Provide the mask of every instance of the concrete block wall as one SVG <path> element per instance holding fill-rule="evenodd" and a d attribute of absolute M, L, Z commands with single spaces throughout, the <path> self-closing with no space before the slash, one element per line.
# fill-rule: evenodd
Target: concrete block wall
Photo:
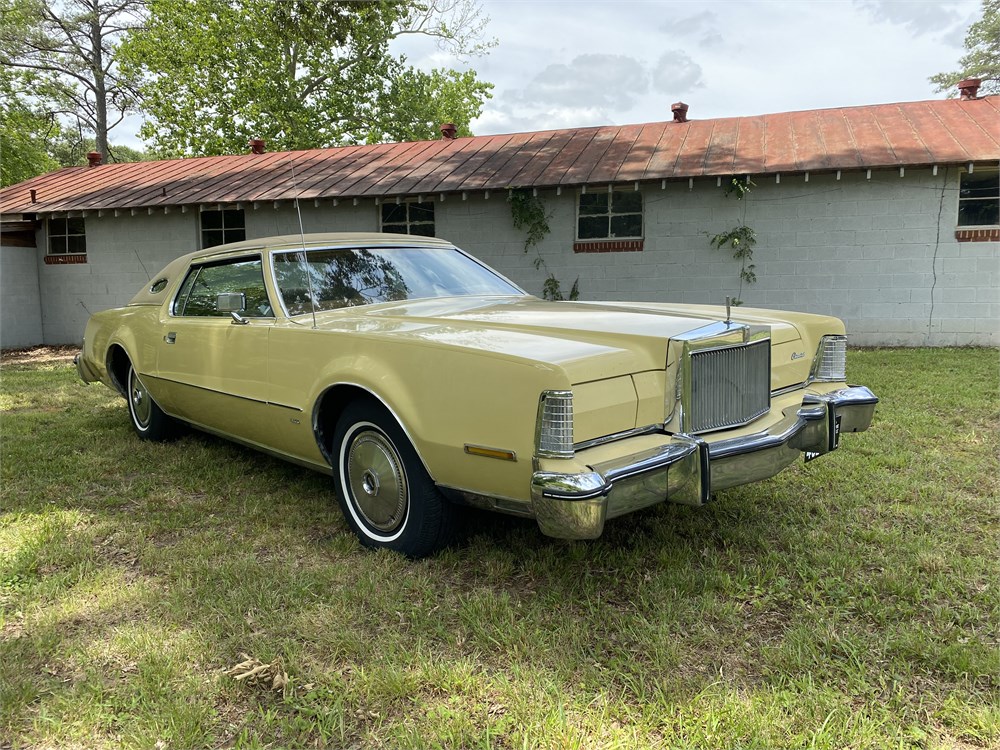
<path fill-rule="evenodd" d="M 582 299 L 598 299 L 723 304 L 726 296 L 740 297 L 746 305 L 827 314 L 845 319 L 853 344 L 918 346 L 969 345 L 1000 346 L 1000 242 L 958 242 L 955 238 L 959 171 L 940 167 L 936 176 L 929 170 L 873 170 L 870 181 L 865 172 L 834 174 L 793 175 L 760 177 L 745 202 L 726 196 L 714 179 L 695 180 L 693 190 L 684 181 L 643 187 L 646 235 L 643 252 L 574 253 L 575 191 L 540 191 L 551 216 L 550 233 L 537 249 L 566 290 L 578 276 Z M 523 254 L 523 233 L 512 229 L 509 209 L 502 195 L 484 202 L 481 196 L 439 210 L 438 232 L 489 263 L 532 292 L 540 293 L 544 274 L 531 266 L 534 252 Z M 758 241 L 753 255 L 758 282 L 739 288 L 739 264 L 727 251 L 710 248 L 709 237 L 734 227 L 741 219 L 756 231 Z"/>
<path fill-rule="evenodd" d="M 533 266 L 539 255 L 566 291 L 578 277 L 582 299 L 723 304 L 726 295 L 740 296 L 746 305 L 829 314 L 845 319 L 854 343 L 864 345 L 1000 345 L 1000 242 L 956 242 L 958 170 L 941 168 L 936 176 L 929 170 L 881 171 L 835 174 L 787 175 L 755 178 L 756 186 L 744 202 L 726 196 L 714 179 L 659 184 L 643 185 L 645 242 L 642 252 L 575 253 L 576 190 L 539 191 L 549 213 L 550 233 L 537 248 L 524 253 L 524 231 L 514 229 L 504 191 L 436 197 L 436 232 L 491 265 L 530 292 L 540 295 L 546 272 Z M 86 217 L 88 263 L 76 265 L 44 265 L 44 228 L 39 234 L 35 260 L 40 291 L 42 339 L 46 343 L 79 343 L 89 313 L 123 304 L 167 262 L 199 246 L 199 224 L 197 211 Z M 368 198 L 355 206 L 351 200 L 300 204 L 304 231 L 378 231 L 380 209 Z M 739 265 L 728 252 L 709 247 L 709 236 L 733 227 L 743 217 L 759 238 L 754 254 L 758 283 L 739 287 Z M 247 238 L 299 233 L 298 215 L 292 204 L 245 206 Z"/>
<path fill-rule="evenodd" d="M 0 348 L 17 348 L 35 345 L 43 340 L 37 258 L 37 251 L 33 248 L 1 246 L 0 251 Z"/>
<path fill-rule="evenodd" d="M 76 344 L 81 342 L 89 315 L 98 311 L 123 305 L 164 266 L 173 258 L 197 248 L 198 235 L 196 214 L 177 211 L 169 214 L 105 215 L 101 217 L 91 214 L 85 218 L 87 241 L 87 263 L 46 265 L 43 261 L 47 244 L 44 224 L 38 233 L 36 254 L 41 292 L 43 340 L 47 344 Z"/>
<path fill-rule="evenodd" d="M 102 216 L 90 214 L 85 218 L 87 238 L 87 263 L 49 266 L 43 262 L 47 243 L 44 225 L 37 235 L 37 249 L 9 249 L 22 252 L 35 276 L 32 288 L 39 290 L 42 301 L 37 328 L 26 332 L 10 344 L 3 336 L 2 347 L 38 344 L 73 344 L 81 342 L 89 314 L 101 310 L 124 305 L 169 262 L 200 247 L 200 225 L 197 210 L 182 212 L 178 209 L 166 214 L 158 212 L 152 214 L 123 212 L 116 217 L 109 212 Z M 333 208 L 329 202 L 317 209 L 310 200 L 300 204 L 305 232 L 340 231 L 378 231 L 378 213 L 372 202 L 356 207 L 350 201 Z M 298 216 L 293 206 L 267 202 L 245 208 L 247 238 L 299 233 Z M 7 286 L 4 282 L 4 324 L 7 319 Z"/>

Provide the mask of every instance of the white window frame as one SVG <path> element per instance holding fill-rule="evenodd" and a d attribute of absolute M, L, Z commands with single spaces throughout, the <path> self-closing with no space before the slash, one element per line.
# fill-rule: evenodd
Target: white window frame
<path fill-rule="evenodd" d="M 213 247 L 246 239 L 246 217 L 244 208 L 231 207 L 199 211 L 199 240 L 201 249 Z M 222 224 L 221 228 L 204 228 L 204 215 L 209 213 L 221 213 Z M 242 221 L 240 227 L 226 227 L 226 213 L 240 213 Z M 205 231 L 216 233 L 221 232 L 222 242 L 205 245 Z M 228 237 L 227 234 L 240 232 L 242 236 L 237 239 Z"/>
<path fill-rule="evenodd" d="M 645 200 L 642 192 L 629 189 L 616 190 L 612 188 L 602 187 L 578 192 L 576 200 L 576 216 L 574 228 L 575 241 L 579 243 L 630 240 L 644 240 L 645 224 Z M 606 196 L 608 204 L 608 214 L 590 214 L 590 216 L 608 216 L 608 236 L 583 238 L 579 237 L 580 221 L 581 215 L 580 210 L 581 200 L 584 195 L 602 194 Z M 641 222 L 641 231 L 639 235 L 619 236 L 610 233 L 611 219 L 616 216 L 630 216 L 639 214 Z M 638 194 L 642 205 L 639 211 L 616 213 L 612 211 L 612 199 L 613 193 L 628 193 L 633 192 Z"/>
<path fill-rule="evenodd" d="M 385 206 L 407 206 L 406 211 L 406 218 L 404 222 L 393 222 L 389 225 L 401 226 L 406 226 L 406 234 L 414 234 L 410 228 L 414 226 L 425 226 L 430 225 L 431 229 L 431 235 L 413 235 L 416 236 L 436 236 L 436 227 L 437 213 L 434 200 L 422 201 L 415 199 L 408 199 L 397 202 L 383 202 L 377 208 L 378 212 L 379 232 L 385 232 L 382 212 Z M 410 215 L 409 205 L 430 205 L 434 218 L 430 221 L 415 221 L 411 220 Z"/>
<path fill-rule="evenodd" d="M 68 215 L 64 216 L 48 217 L 46 221 L 46 255 L 51 256 L 63 257 L 75 255 L 86 255 L 86 230 L 85 219 L 81 216 L 73 216 Z M 82 252 L 69 250 L 53 252 L 52 243 L 52 238 L 68 238 L 70 237 L 83 237 L 84 241 L 84 248 Z M 69 222 L 75 219 L 79 220 L 83 228 L 81 232 L 69 232 Z M 64 232 L 53 232 L 53 222 L 63 222 L 66 229 Z"/>
<path fill-rule="evenodd" d="M 968 169 L 962 169 L 960 173 L 959 182 L 959 188 L 956 207 L 956 226 L 958 230 L 984 228 L 991 228 L 1000 226 L 1000 224 L 996 223 L 983 225 L 977 224 L 965 224 L 959 223 L 961 216 L 961 208 L 964 202 L 994 200 L 1000 207 L 1000 166 L 991 166 L 987 167 L 981 167 L 970 172 Z M 984 174 L 994 173 L 997 184 L 997 196 L 994 198 L 965 198 L 961 197 L 962 180 L 968 175 L 975 176 Z"/>

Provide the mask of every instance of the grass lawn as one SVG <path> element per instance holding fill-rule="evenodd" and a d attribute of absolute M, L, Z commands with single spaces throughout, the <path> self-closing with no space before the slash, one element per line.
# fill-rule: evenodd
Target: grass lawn
<path fill-rule="evenodd" d="M 434 558 L 414 563 L 392 554 L 365 552 L 348 532 L 327 478 L 197 433 L 165 446 L 134 438 L 123 400 L 103 386 L 84 386 L 69 361 L 9 357 L 2 362 L 2 494 L 0 498 L 0 748 L 360 747 L 365 748 L 1000 748 L 1000 593 L 998 567 L 998 467 L 1000 404 L 997 350 L 858 350 L 850 355 L 850 379 L 871 386 L 882 399 L 871 432 L 845 436 L 839 451 L 760 484 L 726 491 L 705 508 L 666 505 L 610 522 L 602 540 L 583 543 L 545 539 L 533 523 L 486 514 L 471 514 L 463 541 Z"/>

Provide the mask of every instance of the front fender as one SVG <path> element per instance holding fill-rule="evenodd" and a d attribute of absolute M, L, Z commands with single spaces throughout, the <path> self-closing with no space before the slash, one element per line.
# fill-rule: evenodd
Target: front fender
<path fill-rule="evenodd" d="M 543 390 L 569 387 L 567 376 L 557 367 L 514 357 L 499 356 L 421 342 L 338 335 L 326 331 L 288 337 L 274 331 L 271 342 L 271 401 L 299 408 L 309 417 L 331 387 L 347 384 L 369 392 L 394 414 L 436 482 L 452 487 L 528 500 L 538 398 Z M 513 461 L 468 454 L 466 445 L 494 448 L 515 453 Z"/>

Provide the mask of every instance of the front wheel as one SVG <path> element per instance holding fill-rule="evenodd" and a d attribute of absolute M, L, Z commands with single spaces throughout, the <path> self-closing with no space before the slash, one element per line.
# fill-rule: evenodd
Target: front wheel
<path fill-rule="evenodd" d="M 163 412 L 153 399 L 137 374 L 134 368 L 130 363 L 127 378 L 126 398 L 133 428 L 140 438 L 157 442 L 167 441 L 175 437 L 177 432 L 177 424 L 175 420 Z"/>
<path fill-rule="evenodd" d="M 338 420 L 334 436 L 336 462 L 335 469 L 339 503 L 349 524 L 364 546 L 372 548 L 389 548 L 415 559 L 431 554 L 446 545 L 452 534 L 454 512 L 450 504 L 437 489 L 405 434 L 391 414 L 377 402 L 365 400 L 351 403 Z"/>

